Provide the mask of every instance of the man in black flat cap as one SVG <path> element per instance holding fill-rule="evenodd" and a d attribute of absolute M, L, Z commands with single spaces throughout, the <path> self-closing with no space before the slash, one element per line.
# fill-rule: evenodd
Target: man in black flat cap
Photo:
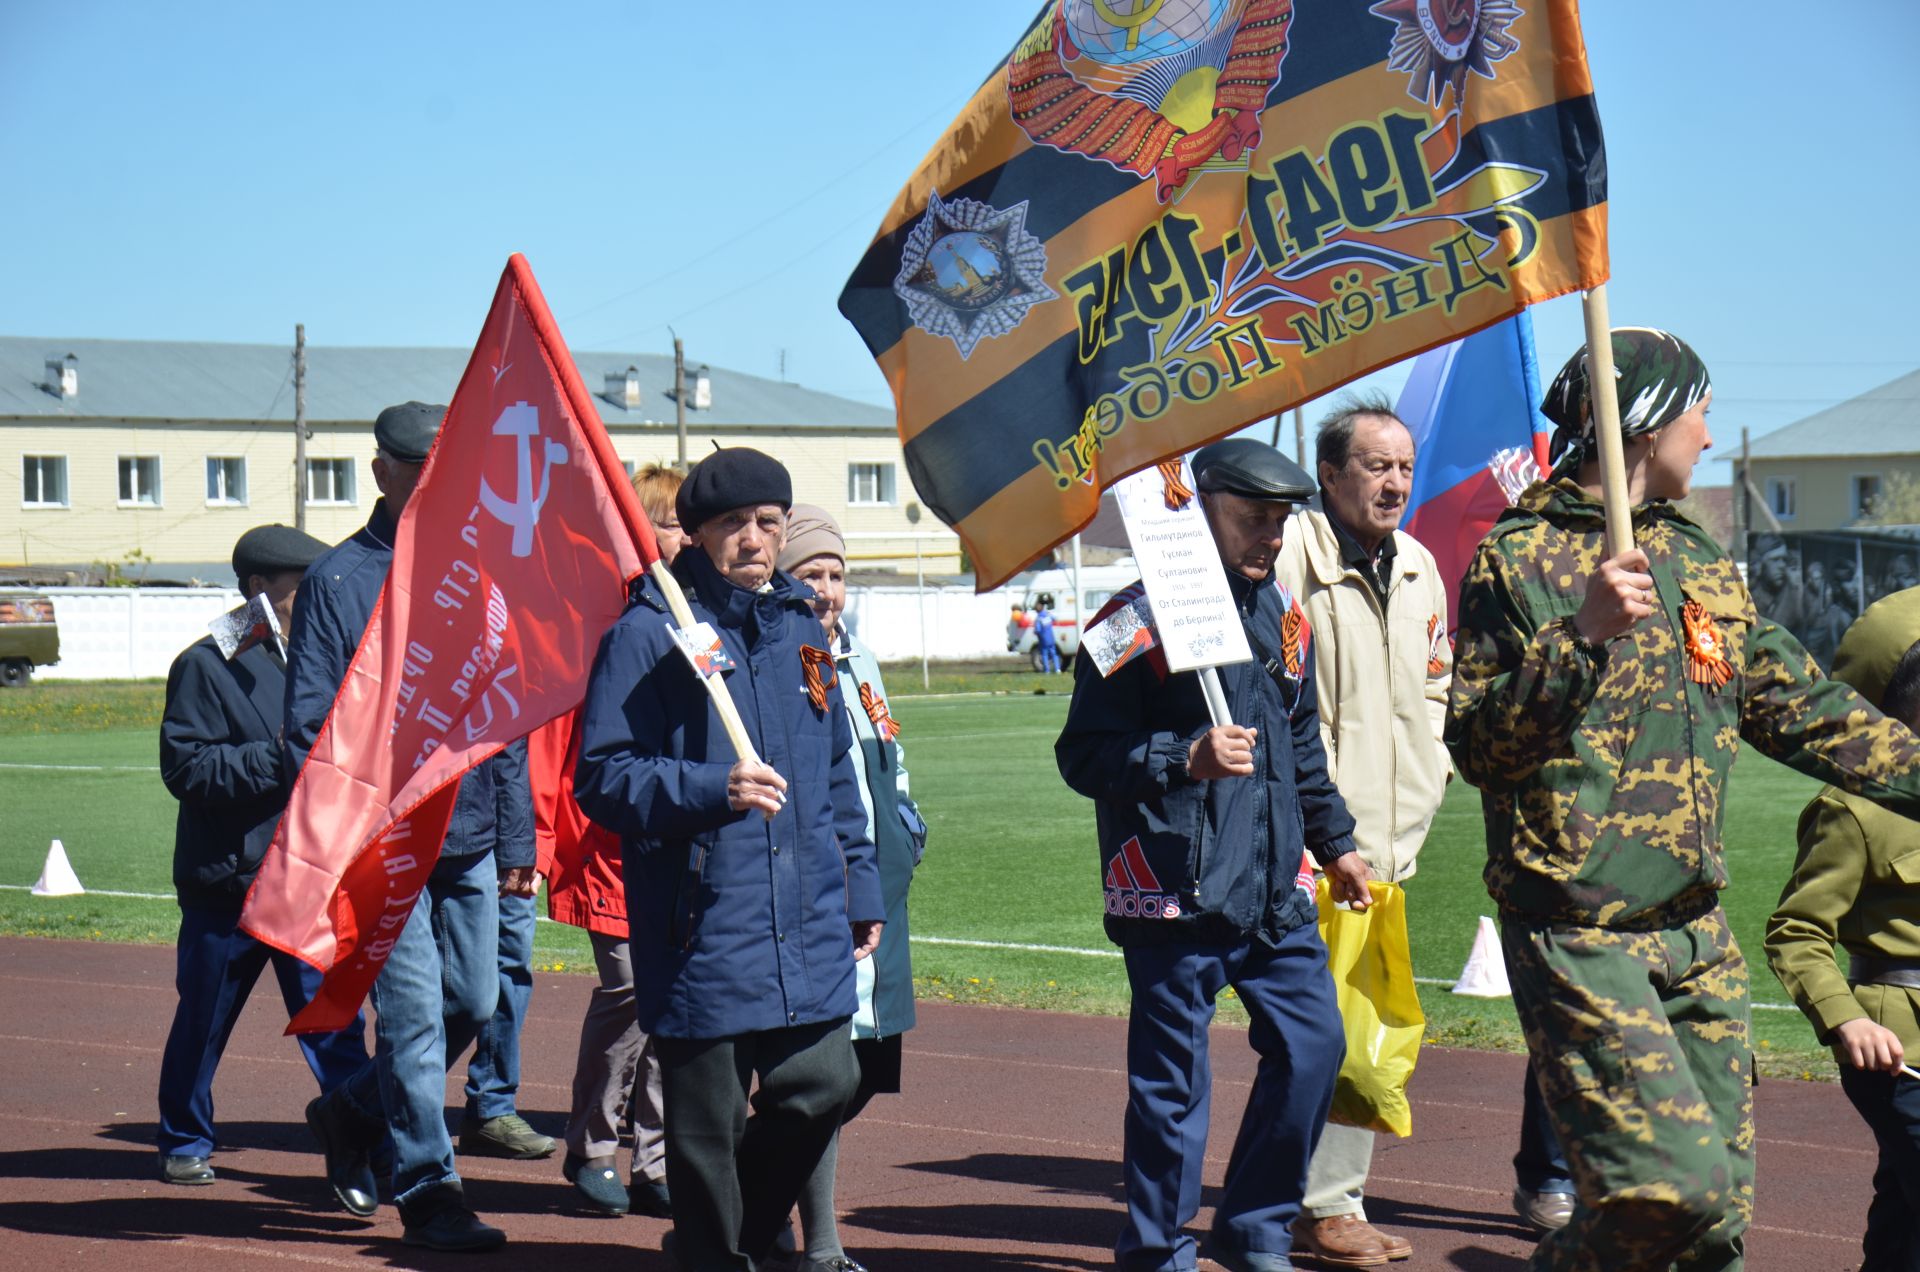
<path fill-rule="evenodd" d="M 664 1085 L 665 1141 L 674 1216 L 674 1257 L 689 1272 L 750 1272 L 787 1230 L 787 1217 L 836 1130 L 858 1080 L 849 1024 L 857 1005 L 855 963 L 879 947 L 885 907 L 838 677 L 807 587 L 776 567 L 792 502 L 791 478 L 777 460 L 749 448 L 728 448 L 703 459 L 679 491 L 676 511 L 692 542 L 672 564 L 696 620 L 712 625 L 733 665 L 725 679 L 759 758 L 737 756 L 699 678 L 676 649 L 664 603 L 643 591 L 601 642 L 586 695 L 574 795 L 588 816 L 621 836 L 638 1026 L 655 1040 Z"/>
<path fill-rule="evenodd" d="M 1232 986 L 1252 1017 L 1249 1041 L 1261 1057 L 1214 1220 L 1209 1255 L 1233 1272 L 1290 1270 L 1291 1228 L 1299 1214 L 1308 1162 L 1328 1112 L 1345 1042 L 1303 851 L 1311 851 L 1328 875 L 1333 896 L 1363 910 L 1371 898 L 1352 836 L 1354 822 L 1328 776 L 1319 728 L 1314 667 L 1304 612 L 1271 578 L 1288 516 L 1314 492 L 1312 478 L 1270 446 L 1239 437 L 1203 447 L 1193 458 L 1195 485 L 1255 659 L 1219 669 L 1233 724 L 1212 725 L 1197 676 L 1170 674 L 1158 648 L 1103 677 L 1090 659 L 1077 659 L 1075 692 L 1055 756 L 1068 786 L 1095 801 L 1108 937 L 1122 948 L 1132 990 L 1124 1158 L 1128 1219 L 1115 1248 L 1122 1272 L 1172 1272 L 1196 1267 L 1197 1241 L 1183 1230 L 1199 1208 L 1210 1104 L 1207 1032 L 1218 993 Z M 1142 595 L 1138 583 L 1114 596 L 1098 619 Z"/>
<path fill-rule="evenodd" d="M 391 1185 L 407 1244 L 457 1251 L 487 1250 L 505 1244 L 505 1233 L 485 1223 L 467 1206 L 445 1121 L 445 1074 L 495 1013 L 499 990 L 500 896 L 530 896 L 535 886 L 535 848 L 524 739 L 465 774 L 437 862 L 371 992 L 376 1014 L 374 1060 L 340 1087 L 308 1105 L 307 1118 L 325 1154 L 328 1182 L 349 1212 L 370 1217 L 379 1202 L 370 1156 L 389 1131 L 393 1145 Z M 313 563 L 299 592 L 288 668 L 286 748 L 290 773 L 305 762 L 332 707 L 388 576 L 398 522 L 418 483 L 446 407 L 412 402 L 385 409 L 376 420 L 373 474 L 381 495 L 365 527 Z"/>
<path fill-rule="evenodd" d="M 272 950 L 237 928 L 242 904 L 284 809 L 291 783 L 281 755 L 286 663 L 277 639 L 255 644 L 226 658 L 210 635 L 183 650 L 170 668 L 160 738 L 161 779 L 179 802 L 172 875 L 181 912 L 176 965 L 178 1004 L 163 1054 L 158 1090 L 160 1179 L 169 1184 L 206 1185 L 216 1180 L 209 1159 L 216 1145 L 212 1084 L 224 1047 L 259 974 L 270 961 L 290 1016 L 305 1008 L 320 984 L 321 973 L 288 953 Z M 250 598 L 265 595 L 283 634 L 291 627 L 294 597 L 307 566 L 327 549 L 325 544 L 291 527 L 270 524 L 247 531 L 233 548 L 232 563 L 241 591 Z M 300 1036 L 299 1046 L 323 1093 L 341 1084 L 367 1062 L 363 1018 L 337 1033 Z"/>

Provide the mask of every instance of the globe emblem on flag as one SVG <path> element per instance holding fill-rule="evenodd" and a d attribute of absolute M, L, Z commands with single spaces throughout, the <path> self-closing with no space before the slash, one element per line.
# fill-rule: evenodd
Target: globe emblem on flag
<path fill-rule="evenodd" d="M 1073 42 L 1084 55 L 1112 66 L 1150 62 L 1190 51 L 1215 34 L 1225 22 L 1230 6 L 1228 0 L 1066 0 L 1061 15 Z"/>
<path fill-rule="evenodd" d="M 906 238 L 893 288 L 915 326 L 933 335 L 951 339 L 964 360 L 982 339 L 1005 334 L 1018 326 L 1032 306 L 1057 297 L 1044 281 L 1047 259 L 1044 243 L 1025 229 L 1026 201 L 1004 210 L 972 199 L 941 200 L 936 190 L 929 193 L 928 209 Z"/>

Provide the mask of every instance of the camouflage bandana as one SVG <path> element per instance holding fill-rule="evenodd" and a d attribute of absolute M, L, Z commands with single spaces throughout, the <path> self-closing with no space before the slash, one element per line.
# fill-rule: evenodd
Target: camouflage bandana
<path fill-rule="evenodd" d="M 1711 389 L 1709 373 L 1699 356 L 1680 338 L 1655 328 L 1615 328 L 1611 334 L 1623 440 L 1655 431 L 1697 406 Z M 1557 426 L 1549 448 L 1555 472 L 1568 472 L 1598 454 L 1591 405 L 1587 351 L 1584 345 L 1557 374 L 1541 405 L 1541 413 Z"/>

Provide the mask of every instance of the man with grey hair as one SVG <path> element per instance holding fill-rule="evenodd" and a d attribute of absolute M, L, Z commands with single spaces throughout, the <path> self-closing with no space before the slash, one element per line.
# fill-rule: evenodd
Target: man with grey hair
<path fill-rule="evenodd" d="M 1321 693 L 1320 723 L 1329 771 L 1355 819 L 1357 847 L 1373 878 L 1397 884 L 1408 880 L 1453 770 L 1441 739 L 1451 675 L 1446 587 L 1431 552 L 1399 527 L 1408 509 L 1415 461 L 1415 440 L 1384 395 L 1347 395 L 1319 427 L 1316 456 L 1321 506 L 1296 513 L 1275 566 L 1276 577 L 1306 608 Z M 1339 1268 L 1375 1266 L 1411 1256 L 1411 1243 L 1372 1227 L 1365 1216 L 1364 1193 L 1374 1147 L 1371 1130 L 1329 1123 L 1311 1161 L 1295 1248 Z"/>

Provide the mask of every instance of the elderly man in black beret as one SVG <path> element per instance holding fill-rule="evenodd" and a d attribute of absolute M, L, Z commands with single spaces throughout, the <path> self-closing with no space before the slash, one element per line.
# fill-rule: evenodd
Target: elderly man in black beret
<path fill-rule="evenodd" d="M 389 1131 L 393 1144 L 391 1185 L 407 1244 L 452 1251 L 481 1251 L 504 1245 L 506 1234 L 481 1220 L 467 1204 L 444 1119 L 446 1072 L 494 1015 L 499 996 L 500 898 L 532 896 L 536 883 L 532 809 L 523 739 L 464 775 L 437 862 L 371 992 L 375 1014 L 375 1059 L 343 1085 L 309 1105 L 306 1117 L 324 1152 L 328 1181 L 342 1204 L 357 1216 L 371 1216 L 379 1203 L 370 1155 Z M 381 495 L 365 527 L 313 563 L 300 592 L 289 655 L 286 744 L 290 768 L 297 771 L 313 747 L 373 613 L 390 568 L 398 522 L 415 489 L 447 408 L 410 401 L 384 410 L 376 420 L 373 474 Z"/>
<path fill-rule="evenodd" d="M 574 794 L 590 818 L 621 835 L 638 1022 L 654 1038 L 662 1070 L 675 1257 L 693 1272 L 749 1272 L 783 1233 L 799 1192 L 831 1139 L 859 1079 L 849 1029 L 857 1004 L 855 963 L 878 948 L 885 909 L 838 678 L 807 587 L 776 568 L 792 501 L 790 477 L 780 463 L 754 450 L 732 447 L 703 460 L 677 494 L 677 512 L 692 541 L 672 565 L 697 619 L 711 626 L 734 667 L 725 678 L 759 758 L 737 757 L 700 681 L 675 647 L 665 604 L 645 590 L 602 641 L 589 682 Z M 759 1082 L 748 1117 L 749 1083 Z"/>
<path fill-rule="evenodd" d="M 1314 492 L 1312 478 L 1272 447 L 1248 438 L 1203 447 L 1192 459 L 1196 488 L 1254 660 L 1218 669 L 1233 723 L 1212 723 L 1197 675 L 1171 675 L 1158 648 L 1103 677 L 1090 659 L 1077 659 L 1075 691 L 1055 755 L 1068 786 L 1095 801 L 1108 936 L 1122 949 L 1132 991 L 1123 1164 L 1129 1216 L 1115 1249 L 1122 1272 L 1171 1272 L 1196 1266 L 1196 1240 L 1184 1230 L 1198 1210 L 1211 1103 L 1207 1031 L 1217 995 L 1231 986 L 1252 1016 L 1249 1041 L 1261 1057 L 1213 1223 L 1210 1256 L 1232 1272 L 1285 1272 L 1311 1154 L 1325 1121 L 1344 1050 L 1343 1032 L 1303 853 L 1310 851 L 1328 873 L 1333 896 L 1363 910 L 1370 901 L 1366 869 L 1354 848 L 1354 821 L 1326 773 L 1308 628 L 1300 605 L 1271 578 L 1289 514 Z M 1138 582 L 1115 596 L 1095 622 L 1142 595 Z"/>
<path fill-rule="evenodd" d="M 238 650 L 228 659 L 210 635 L 183 650 L 170 668 L 160 738 L 161 779 L 179 802 L 172 875 L 181 912 L 176 965 L 177 1008 L 163 1054 L 158 1091 L 160 1179 L 173 1185 L 206 1185 L 216 1180 L 209 1159 L 216 1146 L 212 1084 L 224 1047 L 256 980 L 270 961 L 290 1017 L 309 1004 L 320 983 L 320 972 L 284 951 L 274 951 L 237 928 L 242 903 L 279 822 L 291 786 L 280 746 L 284 707 L 285 661 L 276 638 Z M 307 567 L 327 545 L 291 527 L 270 524 L 247 531 L 233 548 L 232 563 L 240 590 L 249 598 L 264 596 L 284 634 L 292 626 L 294 597 Z M 324 1092 L 336 1088 L 367 1062 L 363 1020 L 340 1032 L 299 1037 L 301 1051 Z"/>

